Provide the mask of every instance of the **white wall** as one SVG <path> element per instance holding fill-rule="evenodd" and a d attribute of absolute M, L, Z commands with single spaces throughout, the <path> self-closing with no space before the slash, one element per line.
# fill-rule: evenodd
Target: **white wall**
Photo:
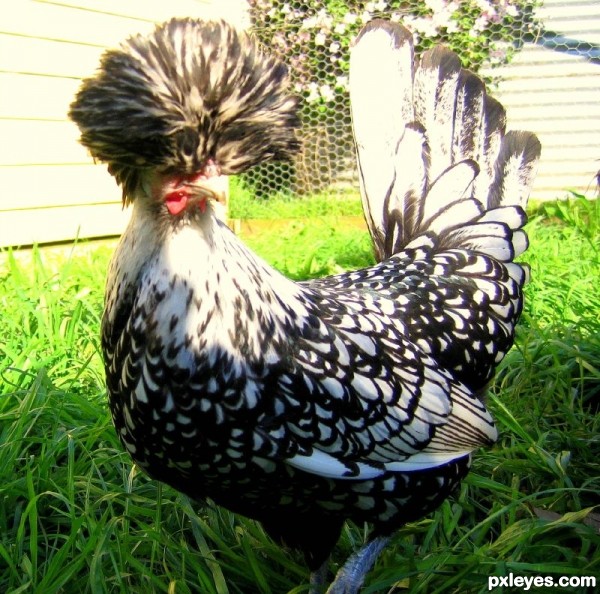
<path fill-rule="evenodd" d="M 530 130 L 538 134 L 542 145 L 542 156 L 537 180 L 531 198 L 545 200 L 566 197 L 569 188 L 592 197 L 596 195 L 595 176 L 600 169 L 600 0 L 546 0 L 536 14 L 542 21 L 547 34 L 535 43 L 526 43 L 513 62 L 499 70 L 490 71 L 493 75 L 501 74 L 502 80 L 494 94 L 507 108 L 509 128 Z M 553 37 L 550 32 L 558 33 L 559 37 Z"/>

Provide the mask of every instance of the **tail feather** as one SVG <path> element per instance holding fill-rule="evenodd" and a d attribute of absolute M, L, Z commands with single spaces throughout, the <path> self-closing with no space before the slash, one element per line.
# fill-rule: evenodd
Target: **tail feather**
<path fill-rule="evenodd" d="M 485 174 L 483 155 L 486 136 L 485 123 L 485 89 L 482 81 L 470 71 L 462 70 L 460 75 L 456 92 L 456 97 L 453 127 L 453 149 L 450 161 L 455 163 L 465 159 L 473 160 L 478 166 L 478 179 Z M 475 185 L 470 188 L 470 195 L 476 196 Z"/>
<path fill-rule="evenodd" d="M 480 154 L 478 161 L 480 168 L 480 174 L 475 181 L 473 195 L 481 202 L 489 208 L 489 192 L 495 176 L 495 165 L 497 156 L 499 152 L 506 128 L 506 111 L 500 102 L 486 94 L 484 100 L 484 109 L 485 117 L 482 117 L 481 124 L 483 130 Z"/>
<path fill-rule="evenodd" d="M 462 201 L 469 197 L 469 189 L 473 181 L 478 174 L 479 169 L 476 163 L 471 160 L 466 160 L 458 163 L 454 166 L 448 169 L 434 181 L 429 190 L 422 201 L 421 216 L 421 228 L 424 230 L 429 228 L 430 221 L 443 214 L 447 214 L 447 210 L 457 202 Z"/>
<path fill-rule="evenodd" d="M 488 201 L 489 208 L 511 205 L 518 205 L 525 208 L 529 195 L 529 191 L 534 179 L 541 148 L 539 141 L 533 133 L 520 131 L 510 131 L 503 137 L 497 159 L 495 163 L 495 176 L 489 192 Z"/>
<path fill-rule="evenodd" d="M 409 125 L 405 129 L 395 154 L 395 163 L 402 163 L 412 171 L 412 176 L 398 176 L 394 170 L 393 182 L 386 197 L 381 222 L 375 224 L 376 228 L 381 230 L 386 246 L 385 252 L 395 253 L 405 245 L 410 236 L 411 230 L 417 225 L 421 215 L 420 211 L 422 207 L 420 198 L 426 190 L 428 183 L 428 170 L 429 156 L 422 128 Z M 367 203 L 367 210 L 372 213 L 372 218 L 376 220 L 379 213 L 375 208 L 371 209 L 369 200 L 365 200 L 363 192 L 363 203 Z"/>
<path fill-rule="evenodd" d="M 439 47 L 425 52 L 415 67 L 412 37 L 404 27 L 384 21 L 372 21 L 361 32 L 351 52 L 350 69 L 350 97 L 364 211 L 379 260 L 386 258 L 403 249 L 425 233 L 432 232 L 444 238 L 444 248 L 473 248 L 505 261 L 521 251 L 525 245 L 520 235 L 505 234 L 498 236 L 493 233 L 474 242 L 470 233 L 460 228 L 482 222 L 481 229 L 492 230 L 488 223 L 499 222 L 513 232 L 524 223 L 511 211 L 504 212 L 505 207 L 524 207 L 534 178 L 540 147 L 536 137 L 528 132 L 505 132 L 506 114 L 501 104 L 487 95 L 482 81 L 474 74 L 462 68 L 458 56 L 447 48 Z M 484 214 L 492 209 L 495 215 Z"/>
<path fill-rule="evenodd" d="M 451 161 L 454 126 L 455 101 L 461 69 L 461 64 L 457 55 L 442 46 L 438 46 L 433 49 L 425 52 L 421 58 L 419 66 L 414 74 L 414 91 L 413 96 L 415 117 L 424 127 L 431 154 L 430 163 L 429 179 L 433 181 L 444 171 L 448 168 Z"/>
<path fill-rule="evenodd" d="M 398 188 L 393 192 L 397 155 L 403 159 L 414 156 L 414 165 L 423 168 L 419 148 L 418 133 L 405 131 L 408 124 L 414 120 L 412 93 L 412 66 L 414 57 L 410 34 L 406 29 L 382 22 L 367 25 L 357 39 L 356 46 L 359 50 L 353 53 L 351 77 L 356 83 L 352 96 L 354 129 L 365 214 L 370 231 L 377 244 L 384 244 L 387 230 L 381 217 L 403 217 L 404 210 L 400 196 L 411 191 L 407 188 Z M 418 176 L 414 176 L 408 183 L 420 185 Z M 387 81 L 385 85 L 373 84 L 375 78 Z M 372 59 L 374 55 L 380 56 L 375 67 Z M 397 228 L 396 233 L 402 235 L 401 230 Z"/>

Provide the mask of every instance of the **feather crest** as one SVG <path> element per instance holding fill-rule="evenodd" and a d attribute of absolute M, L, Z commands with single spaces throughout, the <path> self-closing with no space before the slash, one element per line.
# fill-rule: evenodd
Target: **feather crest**
<path fill-rule="evenodd" d="M 149 36 L 136 35 L 124 42 L 120 48 L 109 50 L 103 55 L 97 75 L 84 80 L 68 114 L 81 130 L 81 141 L 95 159 L 109 164 L 109 170 L 123 186 L 126 195 L 130 195 L 137 185 L 139 171 L 144 168 L 159 167 L 185 174 L 199 171 L 207 160 L 213 159 L 224 174 L 239 173 L 264 160 L 288 158 L 299 148 L 294 129 L 299 125 L 296 98 L 288 94 L 287 68 L 279 61 L 262 53 L 248 35 L 221 21 L 205 21 L 189 19 L 174 19 L 160 26 Z"/>

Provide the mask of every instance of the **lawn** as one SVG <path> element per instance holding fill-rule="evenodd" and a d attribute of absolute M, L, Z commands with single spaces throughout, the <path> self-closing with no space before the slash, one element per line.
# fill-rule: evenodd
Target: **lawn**
<path fill-rule="evenodd" d="M 4 256 L 0 261 L 0 590 L 4 594 L 196 593 L 209 594 L 299 594 L 308 590 L 306 573 L 300 558 L 270 543 L 257 524 L 208 504 L 201 506 L 152 481 L 135 469 L 119 444 L 107 411 L 98 335 L 105 271 L 114 242 Z M 504 361 L 490 390 L 489 403 L 501 433 L 495 447 L 477 453 L 472 473 L 457 494 L 434 515 L 400 530 L 368 579 L 364 593 L 472 593 L 488 591 L 488 577 L 514 576 L 600 577 L 600 506 L 600 470 L 600 203 L 581 199 L 533 208 L 528 229 L 532 246 L 526 256 L 533 272 L 516 346 Z M 334 211 L 331 206 L 279 202 L 261 206 L 283 218 L 311 215 L 310 221 L 289 221 L 284 233 L 266 230 L 246 238 L 253 248 L 295 279 L 366 265 L 372 259 L 365 231 L 341 225 L 339 216 L 357 213 L 357 203 Z M 364 526 L 346 527 L 331 566 L 338 565 L 367 534 Z M 592 588 L 571 587 L 554 591 L 593 592 Z M 510 586 L 494 590 L 498 592 L 524 591 Z M 532 587 L 529 592 L 552 590 Z M 238 205 L 242 217 L 247 206 Z"/>

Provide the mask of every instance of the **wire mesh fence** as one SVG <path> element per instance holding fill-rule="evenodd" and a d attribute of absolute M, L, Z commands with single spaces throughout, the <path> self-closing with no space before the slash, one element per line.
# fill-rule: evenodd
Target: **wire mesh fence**
<path fill-rule="evenodd" d="M 301 151 L 292 163 L 269 163 L 245 176 L 242 182 L 260 198 L 282 193 L 301 197 L 316 193 L 339 194 L 357 191 L 358 185 L 355 168 L 348 94 L 348 60 L 352 40 L 367 21 L 379 17 L 401 22 L 413 32 L 417 54 L 436 43 L 443 43 L 457 51 L 465 67 L 478 72 L 495 91 L 498 81 L 508 78 L 508 92 L 499 98 L 514 112 L 516 127 L 525 127 L 540 135 L 548 157 L 541 167 L 541 176 L 547 175 L 556 179 L 539 183 L 548 187 L 548 195 L 541 198 L 552 197 L 559 187 L 580 186 L 595 175 L 593 149 L 594 142 L 586 136 L 579 138 L 572 133 L 600 130 L 598 92 L 600 88 L 600 13 L 587 0 L 546 0 L 541 13 L 539 0 L 379 0 L 375 1 L 353 0 L 249 0 L 253 33 L 268 50 L 280 56 L 290 68 L 293 89 L 302 99 Z M 567 96 L 577 60 L 596 67 L 584 84 L 586 89 L 576 97 L 557 98 L 564 82 Z M 528 63 L 507 71 L 525 47 L 547 50 L 560 61 L 567 57 L 560 84 L 551 59 L 533 53 Z M 579 30 L 564 34 L 552 31 L 539 15 L 547 17 L 548 10 L 573 24 L 574 15 L 580 15 Z M 525 109 L 538 101 L 552 103 L 552 112 L 547 112 L 537 121 L 539 110 L 532 112 Z M 511 95 L 512 79 L 518 79 L 527 67 L 530 71 L 523 75 L 530 78 Z M 571 118 L 561 105 L 565 104 L 582 103 Z M 538 88 L 532 89 L 531 73 L 537 69 Z M 541 89 L 545 96 L 536 100 L 524 92 L 528 89 L 539 95 Z M 569 127 L 570 137 L 555 137 L 564 127 Z M 559 181 L 556 176 L 561 167 L 566 175 Z M 579 122 L 573 129 L 572 118 Z M 549 97 L 548 92 L 555 92 L 556 97 Z M 523 112 L 523 126 L 518 117 Z M 565 150 L 571 154 L 565 161 Z"/>

